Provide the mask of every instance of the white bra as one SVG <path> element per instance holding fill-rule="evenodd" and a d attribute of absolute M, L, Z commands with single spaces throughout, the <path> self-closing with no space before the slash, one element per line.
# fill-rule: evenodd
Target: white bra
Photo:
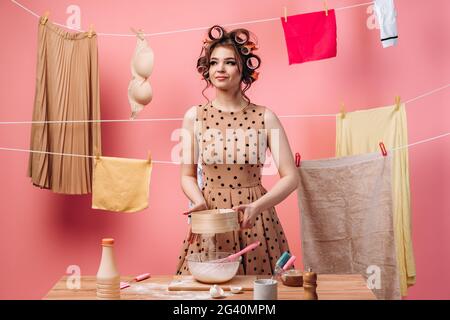
<path fill-rule="evenodd" d="M 131 68 L 132 78 L 129 84 L 128 91 L 128 97 L 131 108 L 131 119 L 135 119 L 137 115 L 145 106 L 151 102 L 153 95 L 152 89 L 149 82 L 147 80 L 153 71 L 154 59 L 153 50 L 149 47 L 145 38 L 137 36 L 137 42 L 136 49 L 131 61 Z"/>

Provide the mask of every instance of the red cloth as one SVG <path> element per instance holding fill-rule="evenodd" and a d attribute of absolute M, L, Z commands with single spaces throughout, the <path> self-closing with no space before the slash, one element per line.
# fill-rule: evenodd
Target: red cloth
<path fill-rule="evenodd" d="M 328 17 L 324 11 L 296 15 L 287 17 L 287 22 L 284 21 L 284 17 L 281 17 L 289 58 L 289 65 L 296 63 L 303 63 L 303 62 L 323 59 L 335 57 L 337 52 L 336 33 L 336 25 L 335 10 L 328 10 Z"/>

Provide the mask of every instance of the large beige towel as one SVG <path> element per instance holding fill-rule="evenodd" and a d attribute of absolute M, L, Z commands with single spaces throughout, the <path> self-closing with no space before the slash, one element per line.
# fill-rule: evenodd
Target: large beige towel
<path fill-rule="evenodd" d="M 93 181 L 92 204 L 92 208 L 121 212 L 134 212 L 142 210 L 148 207 L 149 188 L 152 166 L 149 160 L 132 159 L 108 157 L 100 157 L 95 159 Z"/>
<path fill-rule="evenodd" d="M 300 181 L 298 196 L 301 218 L 303 260 L 305 269 L 310 268 L 318 273 L 336 274 L 361 273 L 367 280 L 378 299 L 400 299 L 398 271 L 396 264 L 395 246 L 392 217 L 391 164 L 391 157 L 382 157 L 380 152 L 364 155 L 302 162 L 299 169 Z"/>
<path fill-rule="evenodd" d="M 379 152 L 379 142 L 382 140 L 388 150 L 394 148 L 408 145 L 406 109 L 402 103 L 397 110 L 396 105 L 346 113 L 345 119 L 338 115 L 336 119 L 336 157 L 375 152 Z M 411 227 L 410 186 L 409 177 L 408 148 L 402 148 L 393 152 L 392 184 L 393 188 L 393 209 L 394 230 L 397 252 L 397 262 L 399 270 L 401 294 L 406 297 L 408 287 L 416 283 L 416 271 L 413 251 Z"/>

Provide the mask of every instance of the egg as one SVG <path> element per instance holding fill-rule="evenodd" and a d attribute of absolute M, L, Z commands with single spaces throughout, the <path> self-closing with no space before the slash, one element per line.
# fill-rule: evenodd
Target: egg
<path fill-rule="evenodd" d="M 220 286 L 216 285 L 212 285 L 214 286 L 211 286 L 209 291 L 212 298 L 221 298 L 225 296 L 224 293 L 224 291 Z"/>

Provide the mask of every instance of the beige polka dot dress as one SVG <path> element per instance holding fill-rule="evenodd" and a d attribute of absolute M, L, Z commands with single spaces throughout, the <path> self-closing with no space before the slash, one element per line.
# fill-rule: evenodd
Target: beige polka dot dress
<path fill-rule="evenodd" d="M 204 186 L 202 190 L 208 209 L 228 209 L 238 205 L 251 203 L 263 196 L 267 192 L 261 184 L 261 176 L 267 144 L 264 122 L 265 107 L 252 104 L 237 112 L 230 112 L 224 111 L 209 102 L 206 106 L 198 105 L 197 110 L 196 128 L 195 132 L 199 147 L 199 152 L 203 170 L 203 178 Z M 189 274 L 186 256 L 193 253 L 213 251 L 230 252 L 237 252 L 252 243 L 259 240 L 262 244 L 254 250 L 244 255 L 238 273 L 251 275 L 256 274 L 271 275 L 274 271 L 275 263 L 284 251 L 289 251 L 288 243 L 274 207 L 262 212 L 258 215 L 252 228 L 238 231 L 211 235 L 201 234 L 191 245 L 185 239 L 180 252 L 177 270 L 177 274 Z"/>

